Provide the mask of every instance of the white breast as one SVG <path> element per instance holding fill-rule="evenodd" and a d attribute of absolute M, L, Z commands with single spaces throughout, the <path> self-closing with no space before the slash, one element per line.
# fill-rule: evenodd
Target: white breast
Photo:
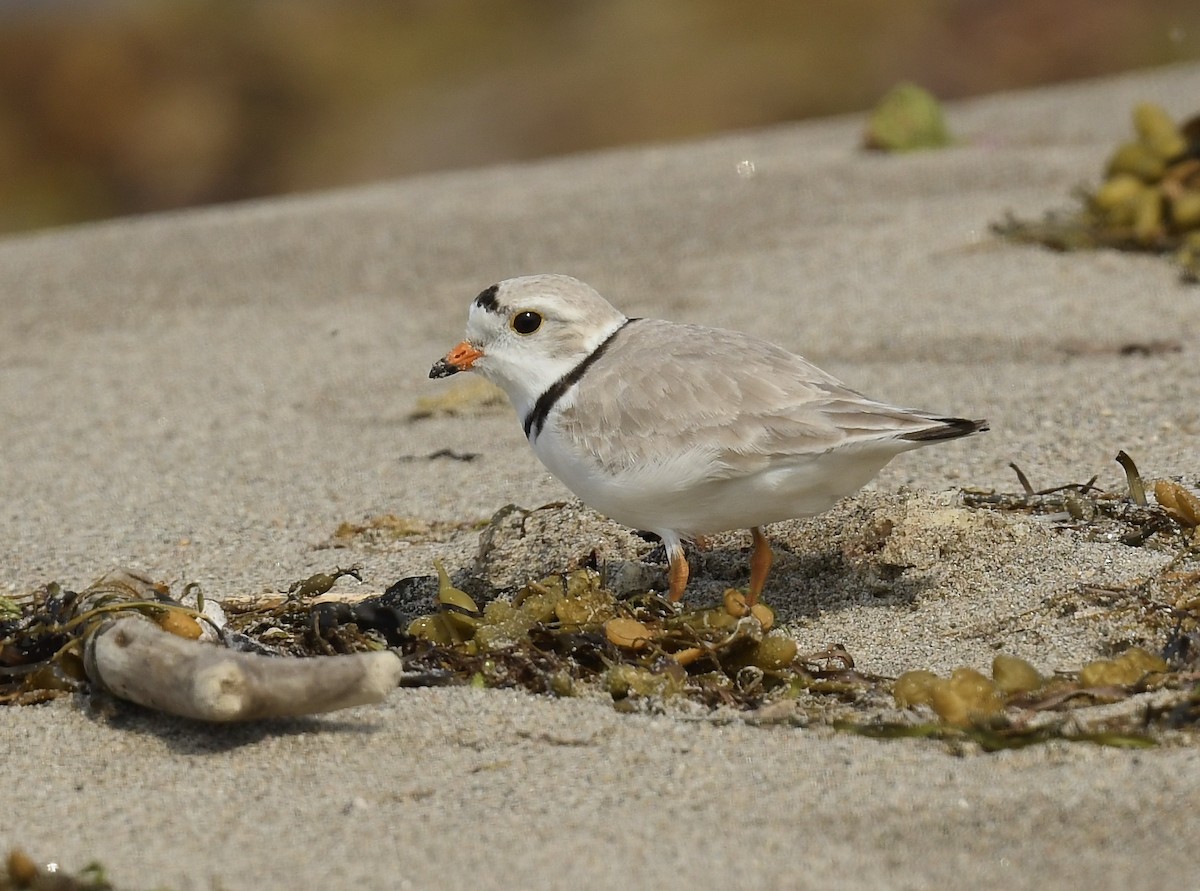
<path fill-rule="evenodd" d="M 658 533 L 673 532 L 685 538 L 735 529 L 744 529 L 792 518 L 816 515 L 830 508 L 839 499 L 863 487 L 896 453 L 895 448 L 846 450 L 808 456 L 741 475 L 730 475 L 709 450 L 689 443 L 676 451 L 656 449 L 657 459 L 628 469 L 610 470 L 563 433 L 558 406 L 550 414 L 541 435 L 534 438 L 532 448 L 546 467 L 586 504 L 623 525 Z M 560 407 L 571 405 L 569 393 Z M 610 435 L 620 437 L 622 431 L 614 430 Z"/>

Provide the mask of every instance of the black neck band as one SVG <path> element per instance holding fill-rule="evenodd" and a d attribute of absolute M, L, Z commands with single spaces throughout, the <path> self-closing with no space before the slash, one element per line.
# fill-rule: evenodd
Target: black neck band
<path fill-rule="evenodd" d="M 627 319 L 609 335 L 587 356 L 543 392 L 539 397 L 523 422 L 524 432 L 529 440 L 540 435 L 548 415 L 558 401 L 606 351 L 620 331 L 634 319 Z"/>

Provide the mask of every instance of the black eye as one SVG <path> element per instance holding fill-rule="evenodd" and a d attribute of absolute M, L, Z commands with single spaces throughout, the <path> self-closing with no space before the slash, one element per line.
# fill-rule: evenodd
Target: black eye
<path fill-rule="evenodd" d="M 532 311 L 522 311 L 515 314 L 511 320 L 511 327 L 518 333 L 524 335 L 532 334 L 541 326 L 543 319 L 539 313 Z"/>

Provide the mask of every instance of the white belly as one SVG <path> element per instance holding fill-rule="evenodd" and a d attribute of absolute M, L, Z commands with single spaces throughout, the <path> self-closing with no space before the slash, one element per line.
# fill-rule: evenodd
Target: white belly
<path fill-rule="evenodd" d="M 591 456 L 571 449 L 549 426 L 533 443 L 534 451 L 547 468 L 586 504 L 612 519 L 631 527 L 660 533 L 671 531 L 685 538 L 819 514 L 868 483 L 899 450 L 892 446 L 830 452 L 796 459 L 740 476 L 718 475 L 712 456 L 697 448 L 651 464 L 613 473 L 605 471 Z"/>

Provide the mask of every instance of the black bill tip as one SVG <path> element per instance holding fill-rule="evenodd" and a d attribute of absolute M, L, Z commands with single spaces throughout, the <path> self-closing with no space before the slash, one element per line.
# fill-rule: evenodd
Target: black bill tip
<path fill-rule="evenodd" d="M 461 370 L 459 367 L 448 362 L 446 358 L 442 358 L 435 362 L 431 368 L 429 374 L 430 379 L 435 379 L 447 377 L 457 373 Z"/>

